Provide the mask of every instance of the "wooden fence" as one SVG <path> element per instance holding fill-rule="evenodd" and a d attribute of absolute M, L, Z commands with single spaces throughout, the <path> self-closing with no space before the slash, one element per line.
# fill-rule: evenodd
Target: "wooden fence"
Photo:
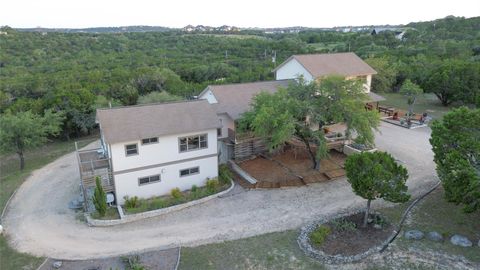
<path fill-rule="evenodd" d="M 240 140 L 242 141 L 237 140 L 236 144 L 234 146 L 234 158 L 236 161 L 240 161 L 251 158 L 253 156 L 266 152 L 266 147 L 264 141 L 260 138 L 249 138 L 251 139 Z"/>

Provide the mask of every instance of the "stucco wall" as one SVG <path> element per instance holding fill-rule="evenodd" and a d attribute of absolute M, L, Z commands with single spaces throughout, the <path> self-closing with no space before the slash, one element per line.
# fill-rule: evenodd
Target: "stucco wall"
<path fill-rule="evenodd" d="M 313 80 L 312 76 L 296 59 L 292 58 L 292 59 L 277 70 L 275 76 L 276 74 L 276 80 L 293 79 L 300 78 L 298 77 L 303 76 L 306 82 L 309 82 Z"/>
<path fill-rule="evenodd" d="M 159 137 L 158 143 L 142 145 L 140 140 L 113 144 L 111 146 L 111 153 L 113 169 L 113 173 L 120 171 L 153 165 L 203 156 L 217 153 L 217 129 L 212 129 L 210 130 L 193 132 L 175 135 L 163 136 Z M 180 153 L 178 139 L 181 137 L 198 134 L 208 134 L 208 148 L 204 149 L 185 152 Z M 137 143 L 138 147 L 138 155 L 126 156 L 125 151 L 125 145 Z"/>
<path fill-rule="evenodd" d="M 208 178 L 213 178 L 218 176 L 218 158 L 216 156 L 206 158 L 164 166 L 154 168 L 115 175 L 115 186 L 117 199 L 117 203 L 124 204 L 124 195 L 133 196 L 137 196 L 140 198 L 148 198 L 154 196 L 169 194 L 172 189 L 178 187 L 181 191 L 190 189 L 192 185 L 203 186 Z M 161 181 L 149 184 L 139 185 L 138 178 L 148 176 L 160 174 Z M 193 167 L 199 167 L 199 173 L 193 175 L 181 177 L 180 178 L 179 171 L 183 169 L 191 168 Z"/>
<path fill-rule="evenodd" d="M 218 116 L 221 122 L 222 126 L 222 134 L 217 138 L 224 138 L 228 137 L 228 129 L 236 130 L 235 129 L 235 125 L 233 120 L 226 114 L 219 114 Z"/>

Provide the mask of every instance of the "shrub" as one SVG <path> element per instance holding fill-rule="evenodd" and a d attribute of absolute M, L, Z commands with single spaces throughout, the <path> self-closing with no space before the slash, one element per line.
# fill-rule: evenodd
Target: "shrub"
<path fill-rule="evenodd" d="M 331 232 L 330 228 L 324 225 L 319 225 L 310 235 L 310 241 L 316 245 L 322 245 L 326 238 L 330 233 Z"/>
<path fill-rule="evenodd" d="M 139 205 L 139 200 L 137 196 L 130 198 L 128 196 L 124 196 L 124 201 L 125 199 L 124 206 L 127 208 L 137 208 Z"/>
<path fill-rule="evenodd" d="M 343 218 L 338 219 L 334 220 L 331 222 L 334 227 L 335 227 L 336 230 L 341 231 L 355 231 L 356 229 L 356 224 Z"/>
<path fill-rule="evenodd" d="M 175 188 L 173 189 L 172 189 L 170 193 L 173 198 L 176 199 L 180 199 L 182 196 L 182 194 L 179 188 Z"/>
<path fill-rule="evenodd" d="M 193 193 L 197 192 L 198 188 L 196 185 L 192 185 L 191 190 L 192 194 Z"/>
<path fill-rule="evenodd" d="M 232 178 L 233 177 L 231 172 L 227 165 L 220 165 L 219 170 L 219 180 L 222 185 L 229 184 Z"/>
<path fill-rule="evenodd" d="M 106 216 L 105 215 L 107 209 L 106 194 L 101 184 L 100 177 L 98 176 L 95 178 L 96 182 L 96 187 L 94 191 L 93 202 L 94 206 L 100 217 Z"/>
<path fill-rule="evenodd" d="M 215 193 L 219 185 L 219 181 L 216 179 L 209 179 L 211 180 L 207 180 L 206 185 L 207 191 L 210 193 Z"/>

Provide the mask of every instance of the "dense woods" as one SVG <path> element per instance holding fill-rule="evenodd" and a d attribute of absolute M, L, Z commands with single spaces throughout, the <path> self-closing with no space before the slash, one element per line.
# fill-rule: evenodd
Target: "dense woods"
<path fill-rule="evenodd" d="M 41 116 L 48 109 L 64 114 L 62 129 L 63 138 L 68 138 L 90 132 L 94 127 L 94 112 L 97 107 L 123 105 L 189 98 L 197 94 L 208 84 L 256 81 L 273 79 L 272 69 L 292 54 L 319 52 L 323 53 L 353 51 L 363 58 L 379 72 L 373 79 L 373 91 L 399 91 L 404 81 L 408 79 L 420 86 L 425 92 L 434 92 L 445 106 L 454 103 L 480 105 L 480 18 L 464 18 L 449 17 L 431 22 L 412 23 L 404 27 L 407 31 L 400 40 L 393 31 L 383 31 L 372 35 L 370 30 L 346 33 L 331 31 L 308 30 L 297 33 L 277 34 L 267 34 L 257 31 L 240 31 L 233 34 L 210 34 L 186 33 L 179 30 L 141 33 L 94 33 L 26 32 L 3 27 L 0 36 L 0 113 L 5 114 L 15 114 L 28 111 Z"/>

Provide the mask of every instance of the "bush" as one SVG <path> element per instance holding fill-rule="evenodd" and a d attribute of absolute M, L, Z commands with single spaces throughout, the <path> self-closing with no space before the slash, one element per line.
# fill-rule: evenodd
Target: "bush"
<path fill-rule="evenodd" d="M 341 231 L 355 231 L 356 229 L 357 228 L 355 223 L 342 218 L 334 220 L 331 222 L 334 227 L 335 227 L 336 230 Z"/>
<path fill-rule="evenodd" d="M 233 176 L 230 170 L 227 165 L 220 165 L 219 170 L 219 180 L 222 185 L 229 184 Z"/>
<path fill-rule="evenodd" d="M 219 185 L 219 181 L 216 179 L 209 179 L 211 180 L 207 180 L 206 185 L 207 191 L 210 193 L 215 193 Z"/>
<path fill-rule="evenodd" d="M 139 205 L 139 200 L 137 196 L 130 198 L 128 196 L 124 196 L 124 201 L 125 199 L 124 206 L 127 208 L 137 208 Z"/>
<path fill-rule="evenodd" d="M 193 193 L 197 192 L 198 188 L 196 185 L 192 185 L 191 190 L 192 194 Z"/>
<path fill-rule="evenodd" d="M 310 241 L 316 245 L 322 245 L 326 238 L 331 232 L 330 228 L 324 225 L 319 225 L 310 235 Z"/>
<path fill-rule="evenodd" d="M 180 199 L 182 196 L 182 194 L 179 188 L 175 188 L 173 189 L 172 189 L 170 193 L 173 198 L 176 199 Z"/>

